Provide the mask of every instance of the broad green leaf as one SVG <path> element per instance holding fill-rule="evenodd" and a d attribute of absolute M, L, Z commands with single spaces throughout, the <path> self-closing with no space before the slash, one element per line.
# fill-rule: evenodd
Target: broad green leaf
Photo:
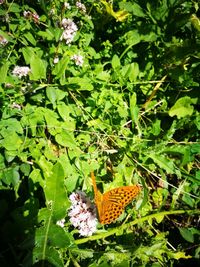
<path fill-rule="evenodd" d="M 56 27 L 56 31 L 55 33 L 54 31 L 55 29 L 50 27 L 49 27 L 44 31 L 38 31 L 37 34 L 45 39 L 49 41 L 54 40 L 57 35 L 56 33 L 57 31 L 57 33 L 59 32 L 61 36 L 61 29 L 57 28 Z"/>
<path fill-rule="evenodd" d="M 72 246 L 73 246 L 73 238 L 71 234 L 66 232 L 65 231 L 62 227 L 58 226 L 59 225 L 52 224 L 50 228 L 49 229 L 49 244 L 50 242 L 51 246 L 61 248 L 66 248 Z"/>
<path fill-rule="evenodd" d="M 9 67 L 10 63 L 8 61 L 6 62 L 1 66 L 0 71 L 0 83 L 5 83 L 7 75 L 7 74 Z"/>
<path fill-rule="evenodd" d="M 30 76 L 31 79 L 37 81 L 35 80 L 45 79 L 46 77 L 46 62 L 36 55 L 33 55 L 30 60 L 31 73 Z"/>
<path fill-rule="evenodd" d="M 61 90 L 56 87 L 47 87 L 46 89 L 46 93 L 48 98 L 53 105 L 55 109 L 56 106 L 56 103 L 61 100 L 66 96 L 67 96 L 67 93 Z"/>
<path fill-rule="evenodd" d="M 21 7 L 17 4 L 12 2 L 9 6 L 9 12 L 17 13 L 21 12 Z"/>
<path fill-rule="evenodd" d="M 154 136 L 158 136 L 160 134 L 161 130 L 161 120 L 158 120 L 158 119 L 153 123 L 152 127 L 152 131 L 151 131 Z"/>
<path fill-rule="evenodd" d="M 29 179 L 32 179 L 33 183 L 34 184 L 39 183 L 39 185 L 43 188 L 44 188 L 45 182 L 44 180 L 40 169 L 33 169 L 29 176 Z"/>
<path fill-rule="evenodd" d="M 191 243 L 194 243 L 194 238 L 193 233 L 189 230 L 191 229 L 185 228 L 179 228 L 180 233 L 183 238 L 187 241 Z"/>
<path fill-rule="evenodd" d="M 4 136 L 3 132 L 4 133 L 5 131 L 5 138 L 8 133 L 7 131 L 13 132 L 17 132 L 17 133 L 21 134 L 23 133 L 23 129 L 21 123 L 15 118 L 9 118 L 5 120 L 1 120 L 0 123 L 0 133 Z"/>
<path fill-rule="evenodd" d="M 6 184 L 10 186 L 12 185 L 14 188 L 17 184 L 18 186 L 18 184 L 20 180 L 20 176 L 18 171 L 18 167 L 14 167 L 16 168 L 11 168 L 4 170 L 2 178 L 2 181 Z"/>
<path fill-rule="evenodd" d="M 113 57 L 111 62 L 113 69 L 119 69 L 121 65 L 119 57 L 115 54 Z"/>
<path fill-rule="evenodd" d="M 138 32 L 137 30 L 133 30 L 128 32 L 124 35 L 124 36 L 126 43 L 128 46 L 133 46 L 137 44 L 141 41 L 141 36 Z"/>
<path fill-rule="evenodd" d="M 25 35 L 24 33 L 24 37 L 34 46 L 36 46 L 36 41 L 33 35 L 29 32 L 28 31 Z"/>
<path fill-rule="evenodd" d="M 70 57 L 68 56 L 62 56 L 64 57 L 60 60 L 59 61 L 55 66 L 55 67 L 52 72 L 57 78 L 61 78 L 63 75 L 65 78 L 65 72 L 67 68 L 68 64 L 70 60 Z"/>
<path fill-rule="evenodd" d="M 175 104 L 173 105 L 169 111 L 169 114 L 171 117 L 176 116 L 179 118 L 177 119 L 183 118 L 181 117 L 191 116 L 194 110 L 194 106 L 191 104 L 196 104 L 197 102 L 197 98 L 191 98 L 187 96 L 186 96 L 177 100 Z"/>
<path fill-rule="evenodd" d="M 28 176 L 31 170 L 31 169 L 30 165 L 26 163 L 22 163 L 20 166 L 20 170 L 21 170 L 23 174 L 24 172 L 24 175 Z"/>
<path fill-rule="evenodd" d="M 195 29 L 200 32 L 200 19 L 194 14 L 192 14 L 190 20 Z"/>
<path fill-rule="evenodd" d="M 34 48 L 30 47 L 23 47 L 21 50 L 22 53 L 24 57 L 26 64 L 30 64 L 30 61 L 33 56 L 34 58 L 35 53 L 34 50 L 35 52 Z"/>
<path fill-rule="evenodd" d="M 135 82 L 137 80 L 139 73 L 139 67 L 138 63 L 134 62 L 135 63 L 131 63 L 130 66 L 129 75 L 129 79 L 131 82 Z"/>
<path fill-rule="evenodd" d="M 73 132 L 68 132 L 64 130 L 63 129 L 60 133 L 56 134 L 55 138 L 57 143 L 65 147 L 68 147 L 72 149 L 77 148 L 77 145 L 74 137 Z"/>
<path fill-rule="evenodd" d="M 52 162 L 50 162 L 43 154 L 42 157 L 39 153 L 40 157 L 39 155 L 39 161 L 38 159 L 37 163 L 40 167 L 45 175 L 47 175 L 47 176 L 51 174 L 53 165 Z"/>
<path fill-rule="evenodd" d="M 106 71 L 101 71 L 97 73 L 96 78 L 100 80 L 107 81 L 109 81 L 110 77 L 110 73 Z"/>
<path fill-rule="evenodd" d="M 119 5 L 121 9 L 124 9 L 131 13 L 135 16 L 140 17 L 144 17 L 146 16 L 143 9 L 136 3 L 132 2 L 120 2 Z"/>
<path fill-rule="evenodd" d="M 46 247 L 44 251 L 42 247 L 35 246 L 33 250 L 32 263 L 32 264 L 36 264 L 40 262 L 40 266 L 42 266 L 40 261 L 45 261 L 45 260 L 52 264 L 52 266 L 59 267 L 64 267 L 64 265 L 63 261 L 60 256 L 60 253 L 55 249 L 57 248 L 50 247 Z M 37 235 L 36 237 L 36 242 L 37 240 Z"/>
<path fill-rule="evenodd" d="M 23 142 L 22 140 L 16 132 L 12 132 L 8 131 L 7 132 L 6 136 L 4 131 L 4 139 L 0 140 L 0 144 L 4 147 L 5 147 L 5 149 L 13 151 L 19 149 L 20 149 L 21 146 Z"/>
<path fill-rule="evenodd" d="M 54 106 L 56 102 L 57 99 L 56 88 L 52 87 L 47 87 L 46 89 L 46 93 L 48 98 L 53 105 Z"/>
<path fill-rule="evenodd" d="M 63 219 L 66 215 L 66 211 L 68 207 L 67 204 L 67 197 L 64 185 L 64 171 L 62 166 L 59 162 L 52 168 L 51 172 L 52 171 L 50 175 L 49 176 L 45 175 L 45 177 L 46 185 L 44 189 L 46 201 L 47 205 L 51 206 L 52 215 L 55 221 L 56 220 L 57 221 Z"/>
<path fill-rule="evenodd" d="M 78 77 L 72 77 L 68 78 L 68 80 L 69 84 L 73 86 L 74 89 L 88 91 L 92 91 L 94 88 L 91 82 L 91 79 L 87 77 L 82 77 L 84 78 Z"/>

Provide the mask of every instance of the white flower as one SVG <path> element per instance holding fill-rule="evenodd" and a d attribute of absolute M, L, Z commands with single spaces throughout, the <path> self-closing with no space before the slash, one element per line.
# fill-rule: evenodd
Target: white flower
<path fill-rule="evenodd" d="M 23 15 L 26 19 L 34 19 L 32 20 L 36 23 L 38 23 L 39 19 L 39 15 L 37 13 L 33 13 L 29 11 L 25 11 L 24 10 Z"/>
<path fill-rule="evenodd" d="M 73 60 L 74 60 L 76 65 L 78 66 L 82 66 L 84 62 L 83 57 L 84 56 L 78 55 L 74 55 L 70 58 Z"/>
<path fill-rule="evenodd" d="M 77 227 L 81 236 L 89 236 L 93 234 L 96 230 L 97 222 L 96 211 L 95 207 L 91 202 L 89 198 L 87 198 L 84 192 L 79 191 L 71 194 L 69 198 L 72 203 L 70 210 L 68 214 L 70 217 L 70 221 L 76 229 Z"/>
<path fill-rule="evenodd" d="M 22 66 L 17 66 L 13 69 L 12 74 L 19 77 L 20 78 L 24 76 L 27 76 L 30 71 L 30 68 L 25 66 L 20 67 Z"/>
<path fill-rule="evenodd" d="M 64 2 L 64 7 L 67 9 L 71 9 L 71 7 L 69 3 L 68 2 Z"/>
<path fill-rule="evenodd" d="M 53 61 L 55 65 L 56 64 L 59 62 L 59 57 L 55 57 Z"/>
<path fill-rule="evenodd" d="M 14 102 L 13 102 L 11 106 L 11 108 L 15 108 L 19 110 L 21 110 L 21 106 L 18 104 Z"/>
<path fill-rule="evenodd" d="M 63 228 L 64 228 L 65 219 L 62 219 L 58 221 L 57 222 L 56 224 Z"/>
<path fill-rule="evenodd" d="M 63 40 L 63 38 L 66 42 L 66 44 L 70 44 L 73 40 L 75 35 L 78 30 L 78 28 L 76 24 L 70 19 L 68 19 L 64 18 L 61 23 L 61 24 L 64 29 L 64 30 L 60 39 Z"/>
<path fill-rule="evenodd" d="M 0 36 L 0 43 L 3 47 L 4 46 L 8 43 L 8 40 L 1 35 Z"/>
<path fill-rule="evenodd" d="M 86 13 L 86 9 L 85 5 L 80 2 L 82 1 L 77 1 L 76 3 L 76 7 L 82 11 L 82 12 Z"/>

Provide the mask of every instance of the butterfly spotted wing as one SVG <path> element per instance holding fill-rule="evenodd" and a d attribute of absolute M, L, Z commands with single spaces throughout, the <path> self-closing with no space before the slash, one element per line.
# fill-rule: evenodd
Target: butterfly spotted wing
<path fill-rule="evenodd" d="M 97 208 L 98 212 L 99 220 L 101 224 L 110 224 L 120 216 L 124 209 L 133 199 L 140 191 L 140 186 L 138 185 L 128 186 L 124 186 L 113 189 L 103 194 L 100 193 L 97 188 L 94 174 L 92 172 L 91 174 L 93 182 L 95 197 L 95 201 Z"/>

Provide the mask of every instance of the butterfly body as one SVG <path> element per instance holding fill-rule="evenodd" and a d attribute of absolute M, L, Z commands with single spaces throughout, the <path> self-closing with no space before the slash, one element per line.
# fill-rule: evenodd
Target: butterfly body
<path fill-rule="evenodd" d="M 136 196 L 140 191 L 140 186 L 138 185 L 128 186 L 124 186 L 113 189 L 103 194 L 97 189 L 95 178 L 93 172 L 91 175 L 92 177 L 94 189 L 95 197 L 95 201 L 97 208 L 98 212 L 99 220 L 101 224 L 110 224 L 120 216 L 124 209 Z"/>

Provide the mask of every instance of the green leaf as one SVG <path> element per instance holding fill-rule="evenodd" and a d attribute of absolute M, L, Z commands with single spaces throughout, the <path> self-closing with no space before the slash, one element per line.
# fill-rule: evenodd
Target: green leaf
<path fill-rule="evenodd" d="M 61 258 L 60 259 L 60 254 L 55 248 L 51 247 L 47 247 L 46 246 L 45 251 L 40 247 L 36 246 L 33 250 L 33 260 L 32 264 L 40 263 L 39 262 L 39 261 L 43 261 L 45 260 L 52 264 L 52 266 L 59 267 L 64 267 L 64 264 Z M 36 237 L 36 241 L 38 239 L 37 235 Z M 40 264 L 40 266 L 42 266 L 41 263 Z"/>
<path fill-rule="evenodd" d="M 111 62 L 113 69 L 119 69 L 121 65 L 119 57 L 115 54 L 113 57 Z"/>
<path fill-rule="evenodd" d="M 14 167 L 16 168 L 11 168 L 4 170 L 2 178 L 2 181 L 6 184 L 10 186 L 11 185 L 15 186 L 14 187 L 19 184 L 20 178 L 19 172 L 18 171 L 18 167 Z"/>
<path fill-rule="evenodd" d="M 194 243 L 194 238 L 193 233 L 189 230 L 191 229 L 185 228 L 179 228 L 180 233 L 183 238 L 187 241 L 191 243 Z"/>
<path fill-rule="evenodd" d="M 45 79 L 46 77 L 46 65 L 45 61 L 41 59 L 41 58 L 36 55 L 33 55 L 30 60 L 31 73 L 30 76 L 31 79 L 37 81 L 35 80 Z"/>
<path fill-rule="evenodd" d="M 143 10 L 137 3 L 131 2 L 120 2 L 119 7 L 121 8 L 119 9 L 124 9 L 128 11 L 129 12 L 130 12 L 135 16 L 140 17 L 144 17 L 146 16 Z"/>
<path fill-rule="evenodd" d="M 194 110 L 194 107 L 191 105 L 197 103 L 197 98 L 191 98 L 187 96 L 186 96 L 177 100 L 175 104 L 171 108 L 169 111 L 169 114 L 171 117 L 176 116 L 179 118 L 177 119 L 183 118 L 181 117 L 191 116 Z"/>
<path fill-rule="evenodd" d="M 68 64 L 70 60 L 69 56 L 62 56 L 64 57 L 60 60 L 59 61 L 55 66 L 54 70 L 51 72 L 55 75 L 56 75 L 57 78 L 62 78 L 60 77 L 65 76 L 65 72 L 67 68 Z"/>
<path fill-rule="evenodd" d="M 67 202 L 67 197 L 64 185 L 64 171 L 62 166 L 59 162 L 52 168 L 52 172 L 50 176 L 45 175 L 45 177 L 46 185 L 44 189 L 47 205 L 49 204 L 51 205 L 52 215 L 55 221 L 57 221 L 63 219 L 66 215 L 66 211 L 68 207 Z"/>
<path fill-rule="evenodd" d="M 7 74 L 9 67 L 10 63 L 8 61 L 6 62 L 1 66 L 0 71 L 0 83 L 5 83 L 7 75 Z"/>
<path fill-rule="evenodd" d="M 152 131 L 151 131 L 154 136 L 158 136 L 160 134 L 161 130 L 161 120 L 158 120 L 158 119 L 153 123 L 152 127 Z"/>
<path fill-rule="evenodd" d="M 67 96 L 67 93 L 61 90 L 56 87 L 47 87 L 46 89 L 46 93 L 48 98 L 53 105 L 55 109 L 56 106 L 56 103 L 61 100 L 66 96 Z"/>
<path fill-rule="evenodd" d="M 127 45 L 131 47 L 132 46 L 136 45 L 137 44 L 141 41 L 141 36 L 138 32 L 137 30 L 133 30 L 128 32 L 124 35 L 125 40 Z"/>
<path fill-rule="evenodd" d="M 149 158 L 151 158 L 160 168 L 165 170 L 166 172 L 170 174 L 174 173 L 175 170 L 173 161 L 172 161 L 161 155 L 157 154 L 150 153 L 152 154 L 148 154 Z"/>
<path fill-rule="evenodd" d="M 87 77 L 79 78 L 81 77 L 72 77 L 68 78 L 68 80 L 69 84 L 73 86 L 73 89 L 75 85 L 75 88 L 79 90 L 90 91 L 94 89 L 94 88 L 91 82 L 91 79 Z"/>
<path fill-rule="evenodd" d="M 138 63 L 134 63 L 136 62 L 132 63 L 131 62 L 129 69 L 130 67 L 129 72 L 129 79 L 131 82 L 135 82 L 136 81 L 140 71 L 139 72 L 139 67 Z"/>
<path fill-rule="evenodd" d="M 189 259 L 193 257 L 189 255 L 187 255 L 186 257 L 185 252 L 180 251 L 178 252 L 168 252 L 168 255 L 173 258 L 177 260 L 182 259 Z"/>
<path fill-rule="evenodd" d="M 63 132 L 56 134 L 55 138 L 57 143 L 65 147 L 68 147 L 72 149 L 77 148 L 77 146 L 74 136 L 72 132 L 68 132 L 64 130 L 61 131 Z"/>
<path fill-rule="evenodd" d="M 36 41 L 33 35 L 29 32 L 28 32 L 24 34 L 24 37 L 34 46 L 36 46 Z"/>
<path fill-rule="evenodd" d="M 6 131 L 2 134 L 4 135 L 4 139 L 0 140 L 0 144 L 4 147 L 5 147 L 5 149 L 13 151 L 20 149 L 21 146 L 23 142 L 22 140 L 16 132 L 13 132 L 7 131 L 7 135 L 6 132 Z"/>
<path fill-rule="evenodd" d="M 66 248 L 70 247 L 74 245 L 73 238 L 71 234 L 66 232 L 65 231 L 64 229 L 57 225 L 51 225 L 50 229 L 49 230 L 49 241 L 50 245 L 55 247 L 62 248 Z"/>

